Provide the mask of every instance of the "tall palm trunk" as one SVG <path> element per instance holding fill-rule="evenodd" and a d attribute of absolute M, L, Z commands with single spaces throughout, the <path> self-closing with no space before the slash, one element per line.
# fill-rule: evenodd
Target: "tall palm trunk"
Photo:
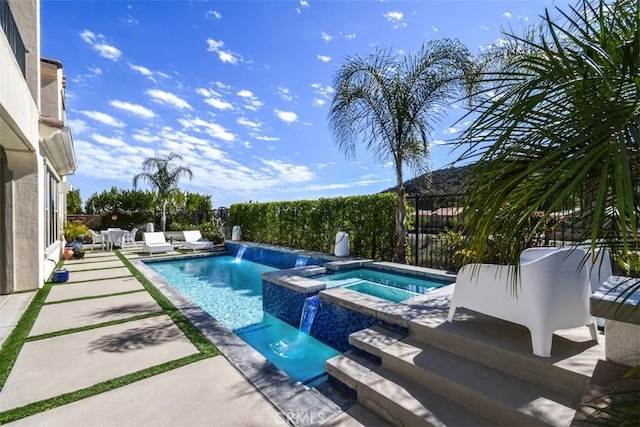
<path fill-rule="evenodd" d="M 166 231 L 166 215 L 167 199 L 163 197 L 161 204 L 161 231 Z"/>
<path fill-rule="evenodd" d="M 403 184 L 402 161 L 401 159 L 396 159 L 396 174 L 397 180 L 396 193 L 397 205 L 395 222 L 396 240 L 396 249 L 394 257 L 394 262 L 406 264 L 407 262 L 407 256 L 406 252 L 407 246 L 407 226 L 406 222 L 407 218 L 405 199 L 405 189 Z"/>

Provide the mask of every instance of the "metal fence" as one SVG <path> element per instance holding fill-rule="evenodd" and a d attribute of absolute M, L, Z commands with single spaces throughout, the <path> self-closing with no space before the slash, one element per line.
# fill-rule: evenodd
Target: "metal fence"
<path fill-rule="evenodd" d="M 460 266 L 456 265 L 455 254 L 461 247 L 463 243 L 463 215 L 467 196 L 462 194 L 451 194 L 447 195 L 427 196 L 414 195 L 406 197 L 410 209 L 408 242 L 409 250 L 409 262 L 414 265 L 451 271 L 456 271 Z M 574 206 L 568 206 L 564 209 L 560 210 L 553 216 L 553 220 L 545 230 L 534 237 L 529 244 L 535 246 L 563 246 L 588 238 L 581 229 L 579 209 Z"/>
<path fill-rule="evenodd" d="M 14 54 L 23 76 L 26 76 L 26 50 L 9 5 L 8 0 L 0 0 L 0 25 Z"/>

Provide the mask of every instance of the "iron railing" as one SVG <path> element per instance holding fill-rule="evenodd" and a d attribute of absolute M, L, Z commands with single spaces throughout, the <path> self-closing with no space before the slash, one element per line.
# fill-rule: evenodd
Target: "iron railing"
<path fill-rule="evenodd" d="M 22 74 L 26 77 L 26 49 L 13 16 L 8 0 L 0 0 L 0 25 L 14 54 Z"/>

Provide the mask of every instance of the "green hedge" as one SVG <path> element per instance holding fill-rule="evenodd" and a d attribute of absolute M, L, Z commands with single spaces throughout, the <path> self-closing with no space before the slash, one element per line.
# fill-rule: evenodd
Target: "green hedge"
<path fill-rule="evenodd" d="M 229 225 L 241 225 L 243 240 L 324 252 L 329 252 L 338 231 L 346 231 L 350 237 L 351 253 L 355 256 L 385 260 L 392 259 L 395 248 L 395 212 L 396 208 L 395 195 L 391 193 L 373 195 L 344 197 L 327 199 L 281 202 L 232 204 L 230 208 Z"/>

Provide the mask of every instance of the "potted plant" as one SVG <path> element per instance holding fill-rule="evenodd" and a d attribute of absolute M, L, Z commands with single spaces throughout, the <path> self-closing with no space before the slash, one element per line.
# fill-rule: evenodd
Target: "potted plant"
<path fill-rule="evenodd" d="M 76 254 L 80 252 L 82 248 L 82 241 L 85 235 L 90 235 L 90 230 L 81 221 L 76 220 L 72 221 L 68 221 L 63 230 L 64 235 L 67 242 L 65 245 L 65 252 L 63 253 L 63 257 L 68 260 L 72 257 L 77 257 Z M 72 254 L 68 254 L 66 248 L 71 247 L 73 252 Z"/>

